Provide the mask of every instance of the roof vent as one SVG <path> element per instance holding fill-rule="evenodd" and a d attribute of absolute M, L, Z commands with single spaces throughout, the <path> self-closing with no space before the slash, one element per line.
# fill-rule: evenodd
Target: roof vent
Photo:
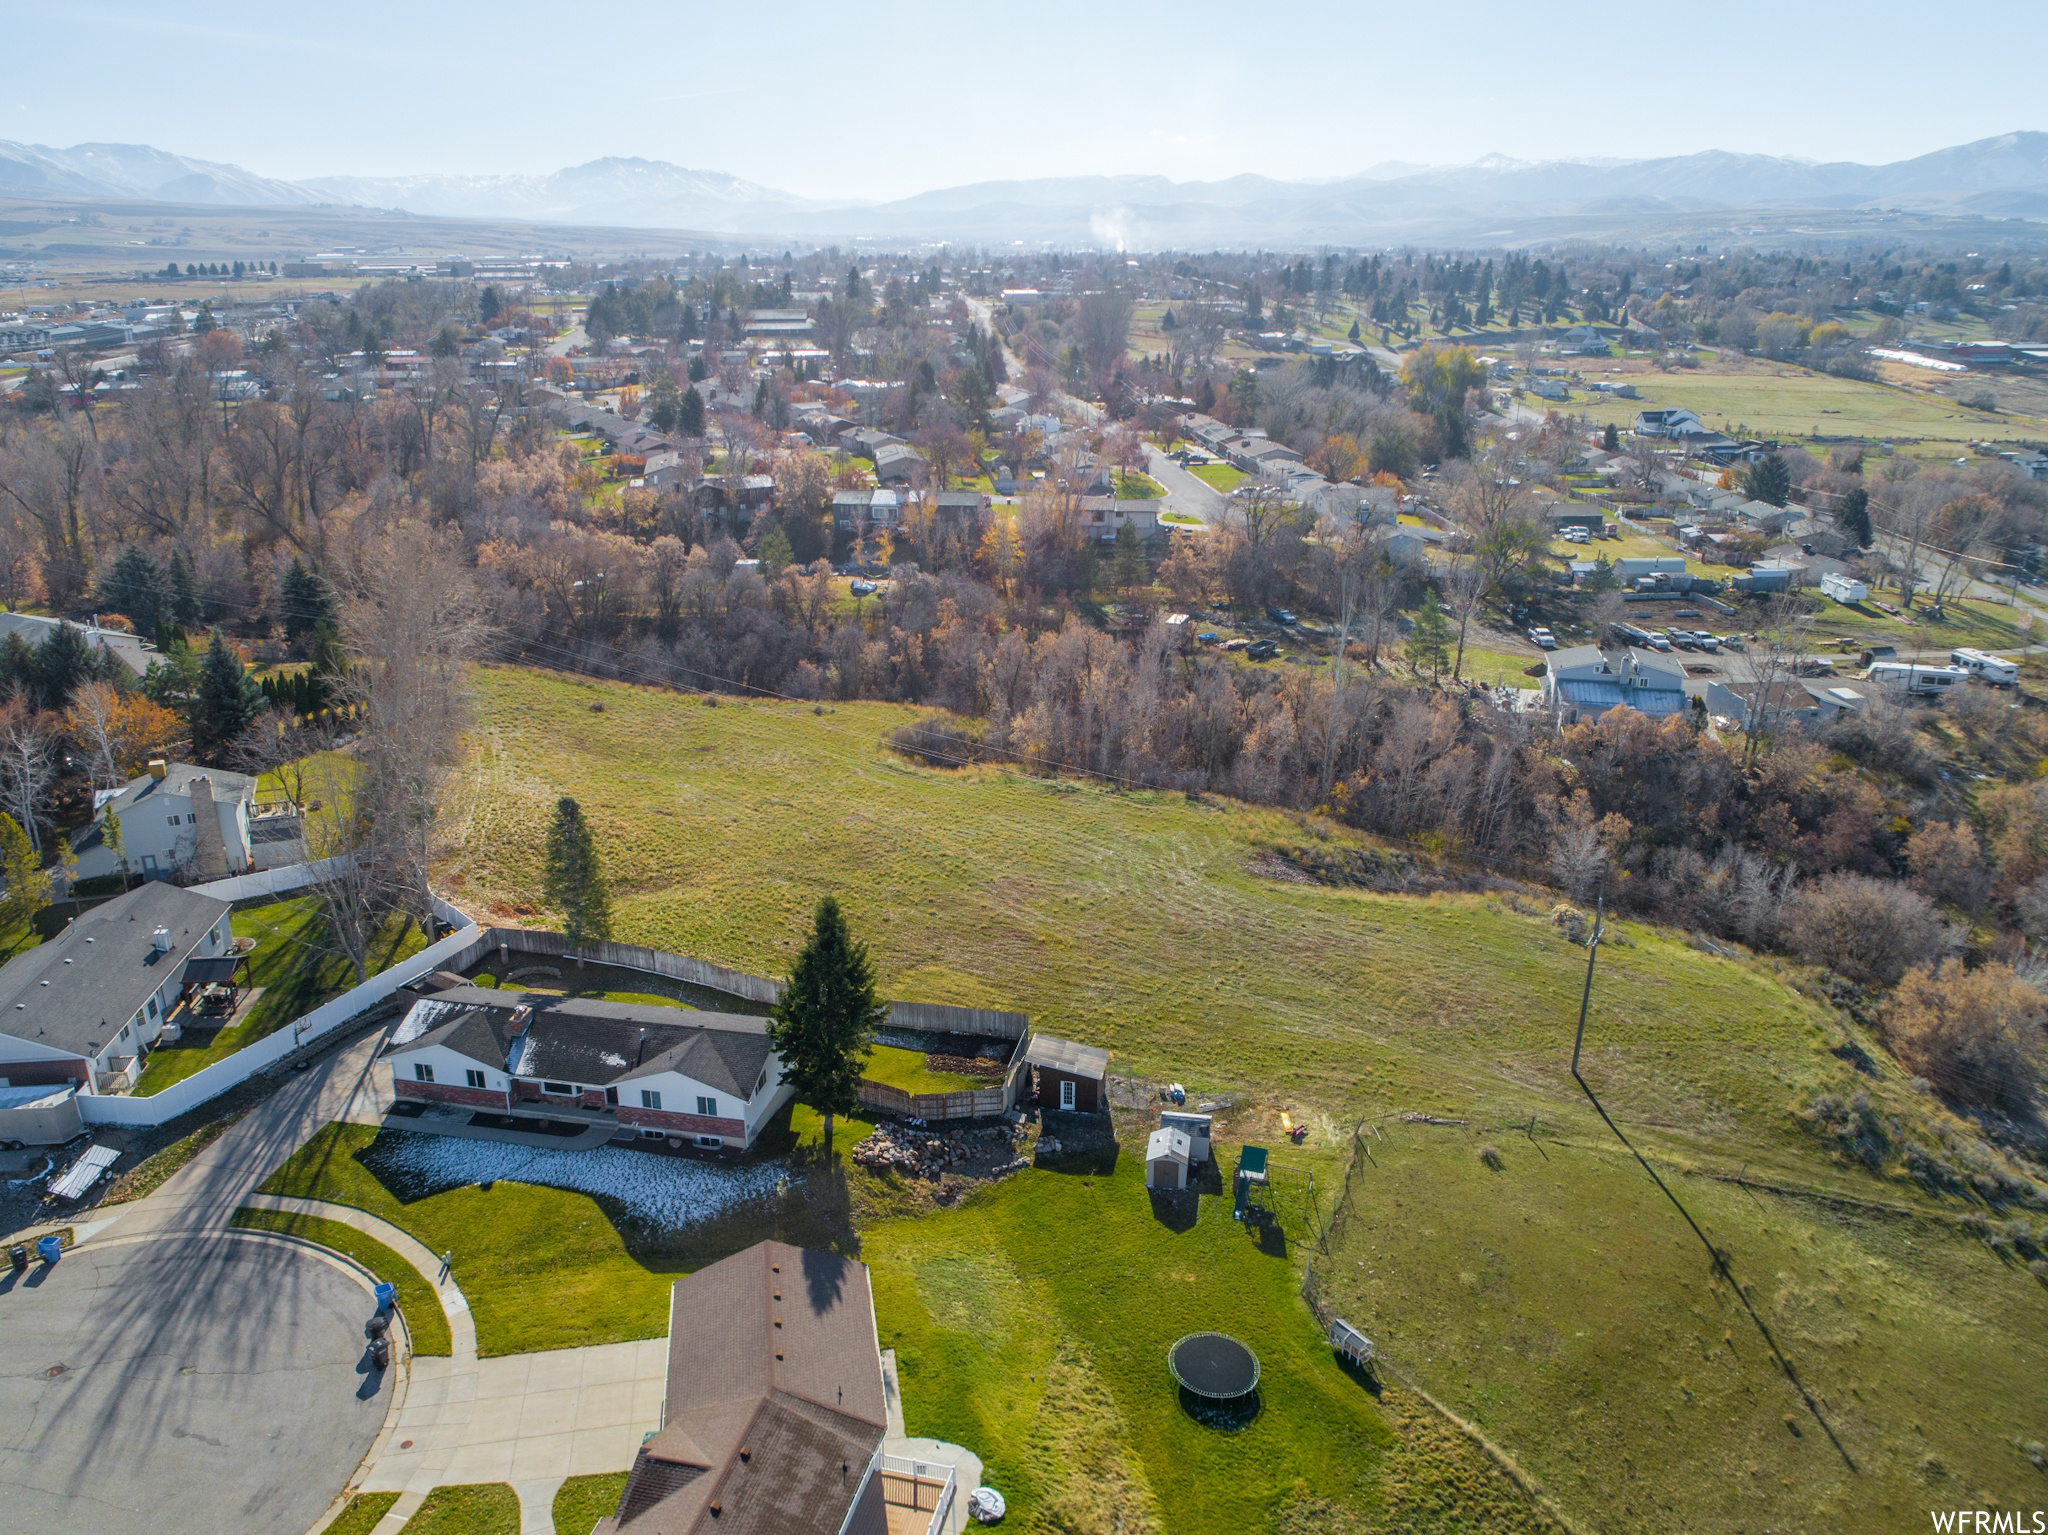
<path fill-rule="evenodd" d="M 172 946 L 170 933 L 166 926 L 159 925 L 153 932 L 152 941 L 154 952 L 165 955 L 171 951 Z"/>

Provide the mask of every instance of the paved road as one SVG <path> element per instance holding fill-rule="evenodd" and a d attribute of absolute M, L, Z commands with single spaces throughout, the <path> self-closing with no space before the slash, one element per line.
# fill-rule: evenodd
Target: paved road
<path fill-rule="evenodd" d="M 0 1531 L 100 1535 L 119 1530 L 177 1532 L 181 1535 L 266 1535 L 303 1531 L 319 1517 L 368 1451 L 385 1419 L 389 1396 L 366 1360 L 362 1324 L 375 1308 L 358 1275 L 307 1250 L 258 1238 L 217 1234 L 89 1245 L 20 1284 L 0 1285 Z"/>

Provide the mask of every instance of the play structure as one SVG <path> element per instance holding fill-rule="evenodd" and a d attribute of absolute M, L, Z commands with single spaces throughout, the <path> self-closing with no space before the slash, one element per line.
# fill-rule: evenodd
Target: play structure
<path fill-rule="evenodd" d="M 1178 1385 L 1207 1404 L 1227 1404 L 1246 1398 L 1256 1390 L 1260 1373 L 1257 1357 L 1245 1344 L 1230 1336 L 1212 1331 L 1183 1336 L 1169 1350 L 1169 1370 Z"/>
<path fill-rule="evenodd" d="M 1266 1198 L 1269 1186 L 1267 1169 L 1268 1155 L 1266 1148 L 1246 1144 L 1241 1149 L 1235 1177 L 1233 1215 L 1236 1220 L 1262 1223 L 1271 1217 Z"/>

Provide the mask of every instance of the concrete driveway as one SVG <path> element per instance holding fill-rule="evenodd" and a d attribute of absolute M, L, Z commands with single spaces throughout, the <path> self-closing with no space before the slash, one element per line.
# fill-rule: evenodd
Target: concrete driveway
<path fill-rule="evenodd" d="M 374 1305 L 361 1278 L 340 1264 L 286 1243 L 218 1232 L 124 1242 L 111 1238 L 71 1251 L 49 1273 L 0 1281 L 0 1531 L 95 1535 L 117 1529 L 180 1531 L 184 1535 L 267 1535 L 305 1530 L 319 1518 L 371 1447 L 390 1406 L 390 1386 L 367 1366 L 362 1328 Z"/>

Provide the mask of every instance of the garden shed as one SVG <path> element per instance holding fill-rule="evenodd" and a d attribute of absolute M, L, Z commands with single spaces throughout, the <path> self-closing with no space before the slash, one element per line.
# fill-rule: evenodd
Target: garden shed
<path fill-rule="evenodd" d="M 1190 1143 L 1190 1160 L 1197 1165 L 1211 1160 L 1211 1144 L 1212 1115 L 1162 1110 L 1159 1121 L 1161 1128 L 1179 1129 L 1188 1136 Z"/>
<path fill-rule="evenodd" d="M 1188 1185 L 1191 1143 L 1188 1133 L 1183 1129 L 1163 1125 L 1148 1137 L 1146 1152 L 1146 1188 L 1158 1190 L 1184 1190 Z"/>
<path fill-rule="evenodd" d="M 1107 1107 L 1103 1091 L 1109 1059 L 1109 1051 L 1045 1035 L 1032 1034 L 1024 1058 L 1037 1072 L 1036 1101 L 1040 1107 L 1081 1112 L 1105 1112 Z"/>

